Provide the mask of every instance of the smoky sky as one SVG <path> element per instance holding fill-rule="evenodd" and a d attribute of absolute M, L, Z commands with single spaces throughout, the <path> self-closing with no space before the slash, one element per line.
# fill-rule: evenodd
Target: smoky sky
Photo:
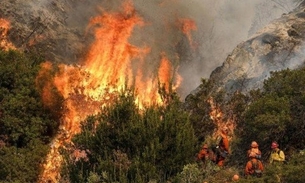
<path fill-rule="evenodd" d="M 265 26 L 274 19 L 279 18 L 283 13 L 287 13 L 295 8 L 300 1 L 282 0 L 191 0 L 187 1 L 183 0 L 174 0 L 152 1 L 137 0 L 134 1 L 136 8 L 143 17 L 148 21 L 152 22 L 153 26 L 146 30 L 151 34 L 150 39 L 153 39 L 158 47 L 157 51 L 162 50 L 174 50 L 173 53 L 168 53 L 173 56 L 175 51 L 179 53 L 179 73 L 183 79 L 182 85 L 178 91 L 182 99 L 193 90 L 200 85 L 201 78 L 208 78 L 212 71 L 223 63 L 232 50 L 240 43 L 245 41 L 257 31 Z M 176 18 L 188 18 L 194 20 L 197 26 L 197 30 L 192 33 L 193 39 L 196 43 L 198 47 L 194 50 L 187 49 L 186 40 L 182 39 L 177 28 L 167 32 L 162 27 L 166 26 L 164 22 L 175 24 Z M 142 34 L 143 40 L 148 35 Z M 181 43 L 179 44 L 177 50 L 177 42 Z M 175 49 L 171 45 L 176 45 Z M 176 59 L 173 57 L 170 59 Z"/>
<path fill-rule="evenodd" d="M 218 0 L 214 1 L 208 0 L 192 0 L 200 4 L 200 6 L 194 6 L 195 11 L 190 11 L 198 26 L 198 31 L 194 34 L 200 45 L 198 53 L 194 57 L 193 62 L 187 66 L 183 66 L 180 71 L 184 79 L 181 89 L 182 96 L 184 96 L 191 92 L 193 89 L 199 86 L 201 78 L 208 78 L 212 71 L 217 67 L 222 65 L 226 58 L 236 46 L 249 38 L 257 31 L 265 26 L 274 19 L 279 18 L 283 13 L 287 13 L 297 6 L 297 2 L 286 0 L 277 1 L 263 0 Z"/>
<path fill-rule="evenodd" d="M 201 84 L 201 78 L 208 78 L 214 69 L 222 64 L 233 49 L 240 43 L 246 40 L 271 21 L 292 10 L 297 6 L 300 0 L 186 0 L 134 0 L 132 1 L 137 12 L 145 21 L 146 25 L 142 27 L 136 27 L 130 40 L 131 44 L 141 47 L 147 46 L 151 47 L 151 53 L 146 59 L 147 69 L 151 66 L 157 67 L 161 52 L 165 52 L 174 65 L 179 65 L 179 73 L 182 77 L 183 81 L 178 92 L 182 99 Z M 93 0 L 89 1 L 85 0 L 65 0 L 67 1 L 56 0 L 57 6 L 64 6 L 66 14 L 65 20 L 69 28 L 84 32 L 90 18 L 104 12 L 117 12 L 121 7 L 123 0 Z M 192 36 L 193 40 L 196 44 L 196 50 L 189 47 L 187 38 L 182 34 L 177 25 L 177 20 L 181 18 L 193 19 L 197 26 L 197 30 L 192 32 Z M 38 3 L 28 3 L 34 8 L 44 7 L 50 4 L 50 0 L 45 0 Z"/>

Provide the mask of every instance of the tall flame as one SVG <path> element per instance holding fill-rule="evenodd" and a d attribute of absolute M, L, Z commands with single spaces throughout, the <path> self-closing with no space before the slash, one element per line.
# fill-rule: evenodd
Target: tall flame
<path fill-rule="evenodd" d="M 144 22 L 141 17 L 137 14 L 131 2 L 126 2 L 123 7 L 123 11 L 118 13 L 104 13 L 103 15 L 92 18 L 89 23 L 88 31 L 93 30 L 95 38 L 85 59 L 77 66 L 60 64 L 55 70 L 53 65 L 49 62 L 44 63 L 37 80 L 38 82 L 47 77 L 51 76 L 50 72 L 58 71 L 52 81 L 46 83 L 42 92 L 46 105 L 52 106 L 52 95 L 50 92 L 52 87 L 55 86 L 64 99 L 64 107 L 62 110 L 63 116 L 58 134 L 51 143 L 51 149 L 43 166 L 44 170 L 40 176 L 39 183 L 50 182 L 58 182 L 60 179 L 60 169 L 63 160 L 59 152 L 59 148 L 64 146 L 65 143 L 70 143 L 72 136 L 80 132 L 80 121 L 84 120 L 88 115 L 93 115 L 99 112 L 99 107 L 108 101 L 111 93 L 122 90 L 126 86 L 136 88 L 137 92 L 136 101 L 140 108 L 147 105 L 156 104 L 162 105 L 162 100 L 158 93 L 158 83 L 163 84 L 168 92 L 172 83 L 175 88 L 179 86 L 181 79 L 167 58 L 165 53 L 161 53 L 161 58 L 159 66 L 153 73 L 143 73 L 144 58 L 151 48 L 139 48 L 130 44 L 128 40 L 131 36 L 135 26 L 143 26 Z M 171 79 L 175 78 L 176 83 Z"/>
<path fill-rule="evenodd" d="M 8 50 L 11 49 L 16 49 L 14 45 L 10 42 L 9 43 L 8 39 L 7 35 L 10 28 L 10 22 L 8 20 L 1 18 L 0 19 L 0 49 Z"/>
<path fill-rule="evenodd" d="M 184 19 L 179 19 L 180 27 L 181 31 L 185 34 L 192 48 L 196 48 L 196 45 L 194 41 L 193 40 L 192 36 L 191 31 L 196 31 L 197 29 L 197 27 L 195 21 L 191 19 L 183 18 Z"/>
<path fill-rule="evenodd" d="M 221 109 L 219 105 L 217 105 L 212 97 L 208 100 L 211 109 L 210 112 L 210 117 L 213 121 L 214 123 L 217 127 L 215 130 L 214 135 L 213 133 L 212 138 L 216 139 L 219 135 L 220 134 L 222 129 L 227 128 L 229 132 L 233 132 L 236 126 L 234 118 L 235 117 L 234 115 L 230 116 L 228 114 L 228 116 L 225 120 L 224 118 L 224 114 Z"/>

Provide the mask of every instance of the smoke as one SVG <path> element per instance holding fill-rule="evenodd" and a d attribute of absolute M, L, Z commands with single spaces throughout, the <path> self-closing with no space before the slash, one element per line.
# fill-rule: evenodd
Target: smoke
<path fill-rule="evenodd" d="M 144 19 L 149 25 L 142 28 L 135 33 L 136 44 L 146 44 L 152 47 L 152 53 L 149 59 L 151 64 L 156 63 L 158 56 L 161 51 L 166 51 L 169 57 L 172 62 L 179 62 L 179 73 L 183 79 L 182 85 L 178 91 L 182 99 L 198 86 L 201 82 L 201 78 L 208 78 L 213 70 L 222 64 L 233 49 L 240 43 L 248 39 L 253 34 L 273 20 L 280 17 L 283 13 L 287 13 L 295 8 L 300 1 L 282 0 L 253 0 L 249 1 L 239 0 L 191 0 L 187 1 L 183 0 L 164 0 L 154 1 L 134 0 L 135 7 Z M 189 47 L 184 35 L 178 30 L 177 21 L 180 18 L 188 18 L 194 20 L 197 26 L 197 31 L 191 32 L 194 40 L 197 46 L 195 50 Z"/>
<path fill-rule="evenodd" d="M 179 73 L 183 79 L 182 85 L 178 91 L 182 99 L 198 86 L 201 82 L 201 78 L 208 78 L 213 70 L 222 64 L 231 51 L 240 43 L 246 40 L 253 34 L 274 19 L 279 18 L 282 14 L 291 11 L 301 0 L 199 0 L 133 0 L 136 11 L 142 17 L 146 24 L 141 27 L 137 27 L 134 31 L 133 36 L 130 40 L 131 44 L 140 47 L 148 46 L 152 49 L 146 60 L 146 69 L 151 70 L 157 66 L 160 60 L 161 54 L 163 51 L 174 65 L 179 65 Z M 74 30 L 84 35 L 89 19 L 104 12 L 116 12 L 121 8 L 122 0 L 93 0 L 89 1 L 85 0 L 67 0 L 65 1 L 55 0 L 51 2 L 47 0 L 37 2 L 28 1 L 26 7 L 31 7 L 34 9 L 51 6 L 55 6 L 63 10 L 64 20 L 69 29 Z M 194 20 L 197 26 L 197 30 L 191 32 L 193 40 L 196 46 L 195 49 L 190 46 L 187 38 L 179 29 L 179 20 L 184 18 Z M 50 17 L 58 18 L 58 14 Z"/>
<path fill-rule="evenodd" d="M 30 6 L 32 10 L 44 8 L 47 6 L 49 6 L 51 3 L 51 1 L 45 0 L 42 0 L 38 1 L 34 1 L 36 2 L 28 1 L 29 8 Z"/>
<path fill-rule="evenodd" d="M 184 79 L 181 94 L 184 96 L 191 92 L 195 88 L 199 86 L 201 78 L 208 78 L 213 70 L 224 62 L 226 58 L 237 45 L 242 42 L 245 41 L 257 31 L 265 26 L 274 19 L 279 18 L 283 13 L 287 13 L 295 8 L 299 1 L 281 0 L 255 0 L 251 1 L 237 0 L 224 0 L 220 1 L 202 0 L 192 0 L 195 2 L 200 4 L 200 6 L 193 6 L 194 11 L 190 11 L 192 14 L 198 25 L 198 32 L 194 35 L 200 44 L 199 51 L 194 57 L 192 64 L 182 66 L 180 71 Z"/>

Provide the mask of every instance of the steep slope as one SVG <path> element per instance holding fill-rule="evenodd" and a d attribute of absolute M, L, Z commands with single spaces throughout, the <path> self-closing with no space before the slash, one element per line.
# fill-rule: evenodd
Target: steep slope
<path fill-rule="evenodd" d="M 214 91 L 219 91 L 223 89 L 229 93 L 237 91 L 246 92 L 252 89 L 261 87 L 264 80 L 269 77 L 269 72 L 280 70 L 287 68 L 294 69 L 303 66 L 305 59 L 304 55 L 305 51 L 305 4 L 303 1 L 298 8 L 288 14 L 283 14 L 281 18 L 275 20 L 265 27 L 256 33 L 253 37 L 246 41 L 239 44 L 226 59 L 222 66 L 215 69 L 209 78 L 215 83 Z"/>
<path fill-rule="evenodd" d="M 75 19 L 78 10 L 75 7 L 79 5 L 72 0 L 64 1 L 57 0 L 51 1 L 41 1 L 37 2 L 32 0 L 27 1 L 17 0 L 12 0 L 8 1 L 0 1 L 0 18 L 3 18 L 10 22 L 11 26 L 8 35 L 11 42 L 20 50 L 30 50 L 43 55 L 48 60 L 58 62 L 74 62 L 82 54 L 81 50 L 85 47 L 85 43 L 88 38 L 84 36 L 84 31 L 86 24 L 79 23 L 78 26 L 72 24 L 72 19 Z M 89 13 L 85 16 L 79 18 L 79 22 L 84 21 L 86 23 L 90 15 Z M 83 27 L 79 26 L 83 25 Z"/>
<path fill-rule="evenodd" d="M 288 14 L 284 14 L 279 18 L 273 21 L 255 34 L 248 40 L 239 44 L 228 56 L 221 66 L 215 69 L 211 74 L 209 79 L 205 81 L 186 97 L 184 105 L 185 109 L 189 111 L 191 120 L 196 128 L 196 134 L 202 142 L 208 138 L 211 134 L 215 138 L 223 126 L 229 127 L 231 133 L 234 134 L 239 118 L 240 113 L 234 113 L 234 108 L 240 108 L 239 104 L 234 104 L 234 101 L 230 101 L 233 93 L 237 94 L 242 93 L 247 94 L 250 90 L 262 88 L 265 79 L 270 76 L 270 72 L 282 70 L 287 68 L 294 69 L 304 66 L 305 59 L 304 55 L 305 47 L 304 43 L 305 39 L 305 1 L 298 7 Z"/>
<path fill-rule="evenodd" d="M 57 63 L 75 63 L 81 59 L 85 55 L 88 50 L 89 45 L 94 39 L 92 34 L 88 33 L 87 28 L 90 18 L 97 16 L 105 9 L 112 9 L 120 5 L 112 5 L 116 3 L 105 3 L 108 1 L 103 1 L 93 0 L 89 2 L 81 0 L 78 1 L 74 0 L 43 0 L 39 1 L 31 0 L 8 0 L 6 1 L 0 1 L 0 18 L 7 20 L 10 24 L 10 28 L 7 34 L 8 40 L 14 44 L 18 50 L 34 52 L 41 55 L 49 61 Z M 111 7 L 104 6 L 106 7 L 99 7 L 105 4 Z"/>

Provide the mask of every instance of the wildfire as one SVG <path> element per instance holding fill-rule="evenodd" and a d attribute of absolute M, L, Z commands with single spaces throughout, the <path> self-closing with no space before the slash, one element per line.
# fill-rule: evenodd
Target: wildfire
<path fill-rule="evenodd" d="M 2 18 L 0 18 L 0 49 L 8 50 L 11 49 L 16 49 L 14 45 L 10 42 L 8 40 L 7 35 L 10 28 L 10 23 L 9 21 Z"/>
<path fill-rule="evenodd" d="M 174 90 L 178 88 L 181 83 L 182 79 L 180 75 L 172 69 L 174 68 L 171 63 L 167 58 L 164 52 L 162 55 L 162 56 L 158 73 L 159 75 L 159 79 L 160 83 L 164 84 L 166 86 L 164 86 L 167 92 L 169 92 L 171 81 L 173 79 L 175 79 L 175 85 L 172 86 Z"/>
<path fill-rule="evenodd" d="M 231 133 L 232 132 L 233 132 L 235 128 L 234 116 L 229 116 L 229 118 L 225 120 L 224 117 L 223 113 L 219 106 L 217 105 L 213 99 L 214 98 L 211 98 L 207 101 L 210 103 L 211 109 L 210 113 L 210 117 L 216 125 L 217 127 L 213 135 L 214 140 L 215 139 L 219 136 L 221 129 L 224 129 L 222 128 L 227 127 Z"/>
<path fill-rule="evenodd" d="M 144 66 L 144 58 L 150 52 L 150 48 L 139 48 L 127 42 L 131 36 L 135 26 L 143 26 L 145 21 L 137 14 L 131 2 L 126 2 L 123 7 L 123 11 L 116 13 L 105 13 L 90 20 L 88 27 L 88 31 L 94 31 L 95 39 L 91 45 L 85 60 L 81 61 L 79 65 L 62 65 L 55 66 L 48 62 L 44 63 L 37 79 L 38 82 L 52 76 L 52 72 L 57 71 L 52 80 L 44 83 L 45 85 L 42 91 L 43 99 L 46 105 L 53 106 L 52 101 L 52 87 L 55 87 L 60 93 L 64 100 L 63 117 L 60 127 L 60 131 L 51 144 L 51 150 L 47 157 L 43 166 L 44 170 L 39 181 L 40 183 L 49 182 L 58 182 L 60 179 L 60 169 L 63 160 L 59 152 L 59 148 L 64 146 L 65 143 L 71 143 L 72 136 L 80 132 L 80 122 L 85 119 L 88 115 L 93 115 L 99 112 L 100 106 L 107 102 L 111 101 L 111 94 L 125 88 L 126 86 L 136 88 L 137 92 L 136 101 L 140 109 L 147 105 L 157 104 L 162 105 L 162 100 L 158 93 L 158 84 L 161 83 L 165 88 L 167 92 L 173 84 L 174 88 L 177 88 L 181 82 L 181 78 L 177 73 L 165 53 L 161 53 L 161 57 L 159 67 L 152 71 L 154 73 L 147 73 Z"/>
<path fill-rule="evenodd" d="M 185 19 L 179 19 L 179 22 L 181 26 L 180 27 L 181 31 L 185 34 L 188 39 L 189 42 L 192 47 L 192 48 L 196 48 L 195 44 L 192 38 L 191 31 L 196 31 L 197 29 L 196 22 L 191 19 L 183 18 Z"/>

